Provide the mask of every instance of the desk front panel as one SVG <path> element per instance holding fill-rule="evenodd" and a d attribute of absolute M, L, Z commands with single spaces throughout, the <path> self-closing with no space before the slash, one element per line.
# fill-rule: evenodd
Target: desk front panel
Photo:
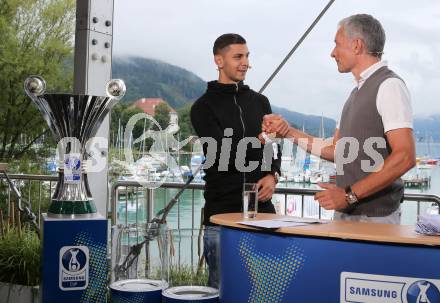
<path fill-rule="evenodd" d="M 440 302 L 440 248 L 436 247 L 377 243 L 324 238 L 295 236 L 222 227 L 221 236 L 221 283 L 220 302 L 231 303 L 295 302 L 304 303 L 349 302 L 381 303 L 395 302 Z"/>

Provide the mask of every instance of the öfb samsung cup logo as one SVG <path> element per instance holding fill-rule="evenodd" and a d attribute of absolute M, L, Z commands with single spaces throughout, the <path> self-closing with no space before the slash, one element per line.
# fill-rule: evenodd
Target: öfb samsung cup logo
<path fill-rule="evenodd" d="M 85 246 L 66 246 L 61 248 L 60 253 L 60 268 L 59 285 L 62 290 L 77 290 L 84 289 L 88 286 L 89 272 L 89 249 Z"/>
<path fill-rule="evenodd" d="M 64 165 L 64 179 L 65 183 L 73 184 L 77 184 L 81 182 L 81 165 L 80 154 L 69 154 L 65 156 Z"/>
<path fill-rule="evenodd" d="M 408 290 L 407 295 L 407 299 L 408 303 L 431 303 L 440 302 L 440 292 L 438 288 L 432 283 L 428 281 L 424 280 L 420 280 L 411 284 Z"/>
<path fill-rule="evenodd" d="M 80 159 L 73 157 L 72 157 L 65 160 L 65 166 L 67 169 L 74 170 L 78 170 L 80 167 L 81 163 Z"/>
<path fill-rule="evenodd" d="M 83 269 L 86 264 L 87 260 L 86 254 L 81 249 L 77 248 L 72 248 L 67 251 L 66 251 L 62 257 L 62 263 L 65 270 L 71 272 L 78 272 Z"/>

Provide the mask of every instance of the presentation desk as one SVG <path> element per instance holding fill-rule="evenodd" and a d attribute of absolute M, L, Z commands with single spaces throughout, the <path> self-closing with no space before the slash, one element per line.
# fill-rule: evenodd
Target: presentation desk
<path fill-rule="evenodd" d="M 440 303 L 440 237 L 420 235 L 414 232 L 414 226 L 408 226 L 339 221 L 331 221 L 327 224 L 315 224 L 271 230 L 261 230 L 235 223 L 242 220 L 242 213 L 216 215 L 211 217 L 210 221 L 221 226 L 221 236 L 220 268 L 221 272 L 220 303 L 276 303 L 280 302 L 299 303 L 355 302 L 374 303 L 402 302 L 415 303 Z M 280 216 L 269 214 L 258 214 L 256 220 L 272 219 Z"/>

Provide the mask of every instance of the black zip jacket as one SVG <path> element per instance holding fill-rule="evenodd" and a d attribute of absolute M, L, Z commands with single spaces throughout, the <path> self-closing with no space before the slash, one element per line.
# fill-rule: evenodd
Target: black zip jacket
<path fill-rule="evenodd" d="M 278 160 L 266 159 L 273 155 L 267 151 L 265 159 L 263 152 L 264 146 L 253 148 L 251 144 L 241 145 L 239 153 L 245 154 L 244 166 L 248 167 L 250 161 L 255 161 L 259 163 L 257 168 L 248 172 L 240 172 L 236 166 L 237 148 L 240 141 L 245 137 L 257 138 L 261 131 L 263 116 L 272 113 L 269 101 L 266 97 L 252 90 L 248 86 L 241 83 L 237 84 L 221 84 L 216 81 L 208 82 L 207 91 L 193 105 L 191 109 L 191 122 L 199 138 L 208 137 L 213 138 L 217 143 L 214 161 L 211 156 L 215 153 L 209 153 L 208 144 L 203 144 L 203 150 L 207 163 L 213 162 L 212 166 L 206 169 L 204 179 L 206 183 L 204 195 L 205 199 L 204 220 L 204 225 L 213 225 L 208 221 L 211 215 L 222 213 L 238 212 L 242 211 L 242 191 L 243 183 L 255 183 L 268 174 L 276 171 L 280 174 L 281 156 L 281 147 L 278 148 Z M 259 212 L 276 212 L 271 201 L 259 202 Z M 229 161 L 226 156 L 224 161 L 220 161 L 221 150 L 229 145 L 230 140 L 231 151 L 229 155 Z M 227 128 L 232 129 L 232 136 L 230 135 L 231 131 L 224 133 Z M 226 164 L 226 167 L 218 167 L 222 163 Z"/>

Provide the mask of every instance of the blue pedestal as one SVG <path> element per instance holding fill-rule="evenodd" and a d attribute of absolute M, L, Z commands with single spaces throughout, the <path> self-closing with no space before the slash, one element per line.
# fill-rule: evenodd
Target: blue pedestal
<path fill-rule="evenodd" d="M 107 220 L 102 217 L 90 219 L 54 219 L 43 215 L 43 241 L 41 298 L 40 302 L 45 303 L 61 302 L 66 303 L 85 303 L 106 302 L 108 273 L 107 252 Z"/>
<path fill-rule="evenodd" d="M 399 244 L 389 244 L 374 242 L 352 241 L 249 231 L 222 227 L 221 234 L 221 278 L 220 301 L 225 303 L 240 302 L 256 303 L 261 302 L 298 302 L 313 303 L 334 302 L 393 303 L 440 302 L 440 248 L 436 247 Z"/>
<path fill-rule="evenodd" d="M 137 292 L 133 291 L 120 291 L 111 289 L 111 303 L 126 303 L 130 302 L 137 303 L 162 303 L 162 290 L 160 290 L 145 292 L 141 290 Z"/>

